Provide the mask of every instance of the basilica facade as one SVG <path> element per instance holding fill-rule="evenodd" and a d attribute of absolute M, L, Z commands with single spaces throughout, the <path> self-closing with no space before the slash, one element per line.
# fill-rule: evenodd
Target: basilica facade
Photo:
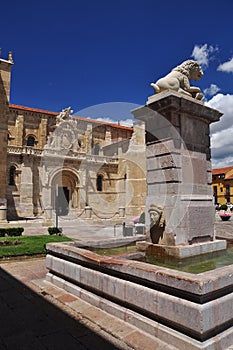
<path fill-rule="evenodd" d="M 127 215 L 138 215 L 144 210 L 146 192 L 144 123 L 140 122 L 134 124 L 132 128 L 114 124 L 109 124 L 73 115 L 70 108 L 65 108 L 60 112 L 54 112 L 28 107 L 10 104 L 10 88 L 11 70 L 13 63 L 12 56 L 10 52 L 8 59 L 0 59 L 0 153 L 0 209 L 5 207 L 7 220 L 13 220 L 25 217 L 38 216 L 46 216 L 48 212 L 57 210 L 60 215 L 80 215 L 86 207 L 90 207 L 97 216 L 111 216 L 119 212 L 119 208 L 124 208 Z"/>

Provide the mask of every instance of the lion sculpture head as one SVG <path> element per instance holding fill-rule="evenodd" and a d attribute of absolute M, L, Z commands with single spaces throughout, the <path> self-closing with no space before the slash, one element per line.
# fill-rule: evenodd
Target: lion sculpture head
<path fill-rule="evenodd" d="M 148 211 L 150 218 L 150 235 L 149 239 L 152 243 L 156 244 L 160 241 L 158 240 L 163 237 L 163 233 L 165 228 L 165 213 L 164 208 L 158 205 L 154 205 L 152 204 L 149 209 Z"/>
<path fill-rule="evenodd" d="M 204 75 L 199 63 L 193 60 L 186 60 L 180 65 L 174 68 L 172 71 L 176 71 L 186 75 L 189 80 L 193 80 L 197 81 L 198 80 Z"/>
<path fill-rule="evenodd" d="M 199 100 L 203 99 L 203 94 L 201 93 L 200 88 L 190 85 L 190 80 L 198 81 L 203 75 L 203 72 L 198 62 L 191 60 L 187 60 L 182 63 L 176 67 L 168 74 L 160 79 L 155 83 L 151 83 L 151 85 L 154 89 L 155 94 L 161 92 L 165 90 L 172 90 L 177 91 L 192 97 Z"/>

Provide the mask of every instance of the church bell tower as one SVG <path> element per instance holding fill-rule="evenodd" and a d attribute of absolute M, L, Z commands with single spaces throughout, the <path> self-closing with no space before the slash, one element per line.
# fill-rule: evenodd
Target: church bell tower
<path fill-rule="evenodd" d="M 10 90 L 11 70 L 13 63 L 12 54 L 10 51 L 8 55 L 8 60 L 0 58 L 0 222 L 6 220 L 7 203 L 6 200 L 6 184 L 7 178 L 6 174 L 7 170 L 7 153 L 8 131 L 8 124 L 9 108 Z"/>

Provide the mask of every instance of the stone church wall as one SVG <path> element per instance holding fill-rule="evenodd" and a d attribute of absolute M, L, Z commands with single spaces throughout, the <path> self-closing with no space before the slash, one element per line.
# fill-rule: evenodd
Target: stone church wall
<path fill-rule="evenodd" d="M 13 62 L 0 60 L 1 95 L 0 106 L 0 117 L 5 128 L 0 135 L 1 152 L 0 197 L 7 201 L 7 212 L 8 220 L 16 219 L 21 217 L 44 216 L 47 209 L 51 207 L 55 210 L 56 200 L 56 191 L 60 191 L 67 204 L 67 214 L 71 211 L 77 213 L 89 204 L 97 214 L 105 213 L 110 214 L 118 211 L 120 207 L 126 207 L 126 212 L 130 215 L 138 215 L 143 210 L 145 201 L 145 173 L 144 128 L 140 123 L 131 128 L 113 124 L 108 124 L 72 115 L 69 108 L 59 113 L 34 108 L 8 104 L 7 99 L 10 93 L 10 68 Z"/>

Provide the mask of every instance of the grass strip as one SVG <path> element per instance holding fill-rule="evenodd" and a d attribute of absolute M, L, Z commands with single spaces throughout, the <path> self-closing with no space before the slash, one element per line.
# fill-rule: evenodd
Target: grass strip
<path fill-rule="evenodd" d="M 64 236 L 54 235 L 40 235 L 38 236 L 31 236 L 9 237 L 2 237 L 0 238 L 0 242 L 7 241 L 12 242 L 19 241 L 20 243 L 21 244 L 12 245 L 8 245 L 0 246 L 0 258 L 3 257 L 9 257 L 27 255 L 43 254 L 47 253 L 45 247 L 47 243 L 60 242 L 71 241 L 73 240 L 69 238 Z"/>

